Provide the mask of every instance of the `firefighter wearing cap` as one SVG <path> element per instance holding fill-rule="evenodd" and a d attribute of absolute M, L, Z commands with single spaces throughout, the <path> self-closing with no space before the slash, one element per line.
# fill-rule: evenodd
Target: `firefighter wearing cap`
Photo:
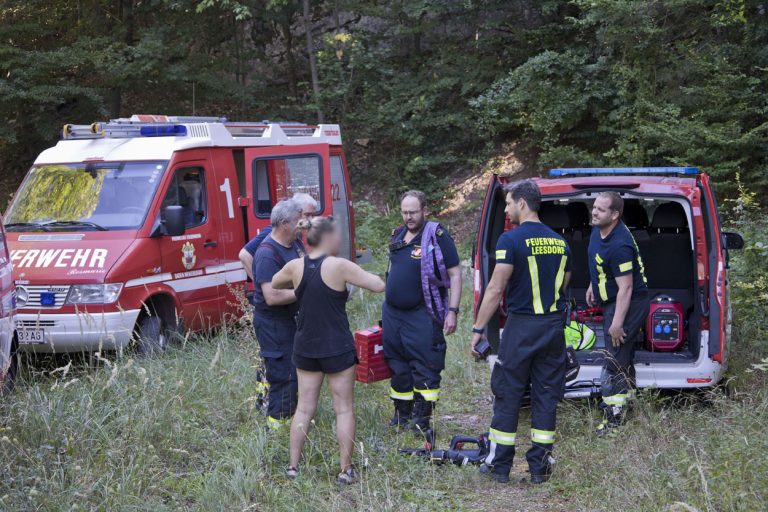
<path fill-rule="evenodd" d="M 566 365 L 566 347 L 564 331 L 566 303 L 563 297 L 570 278 L 570 249 L 562 237 L 540 222 L 538 212 L 541 202 L 540 190 L 533 181 L 527 180 L 506 186 L 506 212 L 511 222 L 520 226 L 503 234 L 499 239 L 496 249 L 496 265 L 477 314 L 471 346 L 473 354 L 491 317 L 497 313 L 502 294 L 506 288 L 507 318 L 491 378 L 491 388 L 495 398 L 493 416 L 489 433 L 490 453 L 479 471 L 501 483 L 508 482 L 515 451 L 518 418 L 523 396 L 529 384 L 531 388 L 531 446 L 526 455 L 533 484 L 548 481 L 555 463 L 551 455 L 555 438 L 556 408 L 564 393 Z"/>
<path fill-rule="evenodd" d="M 634 382 L 634 365 L 635 341 L 649 314 L 648 291 L 643 262 L 634 238 L 621 219 L 623 211 L 623 200 L 617 192 L 603 192 L 598 195 L 592 207 L 592 219 L 593 229 L 588 248 L 589 266 L 591 282 L 586 294 L 586 301 L 590 306 L 599 303 L 603 304 L 604 330 L 606 355 L 602 376 L 602 389 L 604 420 L 597 429 L 597 435 L 602 436 L 621 425 L 625 417 L 624 413 Z"/>
<path fill-rule="evenodd" d="M 425 304 L 422 283 L 422 257 L 432 257 L 432 247 L 421 247 L 422 232 L 426 224 L 426 197 L 421 191 L 409 191 L 402 196 L 401 209 L 404 225 L 394 231 L 391 239 L 389 269 L 386 282 L 386 298 L 382 308 L 383 344 L 385 357 L 392 371 L 390 397 L 393 401 L 395 412 L 390 424 L 394 427 L 403 427 L 409 425 L 431 437 L 431 415 L 440 394 L 441 372 L 445 365 L 446 343 L 444 335 L 453 333 L 456 329 L 461 293 L 461 274 L 459 257 L 455 244 L 449 234 L 440 227 L 435 233 L 443 256 L 444 265 L 450 280 L 449 309 L 442 324 L 431 316 Z"/>

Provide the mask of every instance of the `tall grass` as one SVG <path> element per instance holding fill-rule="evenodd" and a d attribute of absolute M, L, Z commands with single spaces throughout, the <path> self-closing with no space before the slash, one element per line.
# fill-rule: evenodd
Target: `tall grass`
<path fill-rule="evenodd" d="M 523 457 L 517 457 L 511 486 L 502 487 L 479 479 L 474 468 L 438 467 L 398 455 L 397 447 L 418 446 L 421 440 L 410 434 L 392 434 L 385 426 L 391 412 L 386 383 L 357 386 L 358 435 L 355 459 L 364 470 L 359 484 L 342 490 L 335 483 L 338 465 L 333 412 L 325 391 L 305 452 L 301 477 L 293 483 L 283 476 L 287 458 L 287 432 L 270 432 L 256 404 L 257 348 L 247 326 L 196 338 L 155 358 L 107 355 L 99 365 L 71 364 L 26 366 L 15 392 L 0 404 L 0 510 L 45 511 L 72 510 L 333 511 L 510 510 L 678 510 L 682 511 L 765 510 L 768 487 L 768 390 L 765 371 L 753 365 L 767 355 L 765 302 L 752 299 L 761 276 L 759 242 L 768 238 L 765 223 L 746 226 L 750 249 L 734 258 L 734 298 L 737 308 L 729 391 L 719 389 L 702 395 L 643 392 L 630 422 L 617 439 L 599 440 L 592 435 L 599 415 L 591 401 L 566 402 L 560 408 L 557 476 L 548 485 L 534 488 L 518 482 L 526 476 Z M 463 313 L 458 333 L 451 337 L 437 422 L 439 442 L 443 447 L 454 433 L 475 434 L 487 429 L 491 411 L 487 365 L 472 362 L 466 352 L 471 319 Z M 380 298 L 358 291 L 350 307 L 352 326 L 359 328 L 378 322 Z M 520 454 L 527 448 L 528 420 L 524 412 L 519 429 Z M 463 312 L 471 311 L 470 293 L 465 293 Z"/>

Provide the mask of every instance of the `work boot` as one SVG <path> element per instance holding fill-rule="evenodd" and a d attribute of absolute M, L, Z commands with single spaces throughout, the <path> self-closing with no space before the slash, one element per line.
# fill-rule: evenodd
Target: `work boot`
<path fill-rule="evenodd" d="M 604 409 L 604 418 L 596 430 L 596 436 L 602 438 L 609 437 L 616 434 L 617 430 L 625 421 L 625 416 L 622 407 L 616 406 L 606 406 Z"/>
<path fill-rule="evenodd" d="M 414 405 L 412 400 L 401 400 L 393 399 L 394 407 L 394 414 L 388 426 L 398 429 L 405 427 L 410 421 Z"/>
<path fill-rule="evenodd" d="M 435 402 L 427 401 L 417 395 L 414 401 L 412 419 L 412 429 L 416 432 L 425 432 L 432 429 L 432 418 Z"/>
<path fill-rule="evenodd" d="M 556 460 L 550 454 L 546 461 L 544 471 L 540 473 L 531 472 L 531 484 L 542 484 L 547 482 L 551 477 L 554 471 Z"/>
<path fill-rule="evenodd" d="M 480 465 L 479 472 L 484 477 L 492 479 L 498 483 L 504 484 L 509 483 L 510 479 L 509 474 L 497 473 L 493 471 L 493 466 L 484 463 Z"/>

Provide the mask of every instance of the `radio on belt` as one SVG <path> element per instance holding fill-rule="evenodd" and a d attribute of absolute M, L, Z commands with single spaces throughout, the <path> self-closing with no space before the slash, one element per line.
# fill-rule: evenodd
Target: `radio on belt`
<path fill-rule="evenodd" d="M 679 350 L 684 345 L 684 321 L 682 304 L 671 297 L 666 295 L 658 295 L 651 300 L 650 308 L 646 328 L 646 345 L 648 350 L 667 352 Z"/>
<path fill-rule="evenodd" d="M 359 362 L 356 368 L 356 381 L 364 383 L 369 383 L 387 379 L 391 377 L 391 371 L 386 362 L 384 356 L 382 336 L 382 329 L 377 326 L 359 330 L 354 333 L 354 337 L 357 355 Z"/>

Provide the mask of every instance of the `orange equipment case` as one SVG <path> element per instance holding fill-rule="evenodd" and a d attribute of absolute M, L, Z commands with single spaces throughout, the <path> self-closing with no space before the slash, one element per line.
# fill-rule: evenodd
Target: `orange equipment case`
<path fill-rule="evenodd" d="M 359 362 L 356 369 L 356 381 L 364 383 L 369 383 L 387 379 L 391 377 L 391 371 L 386 362 L 384 355 L 382 337 L 382 328 L 375 326 L 360 330 L 354 332 L 354 337 L 357 355 Z"/>

